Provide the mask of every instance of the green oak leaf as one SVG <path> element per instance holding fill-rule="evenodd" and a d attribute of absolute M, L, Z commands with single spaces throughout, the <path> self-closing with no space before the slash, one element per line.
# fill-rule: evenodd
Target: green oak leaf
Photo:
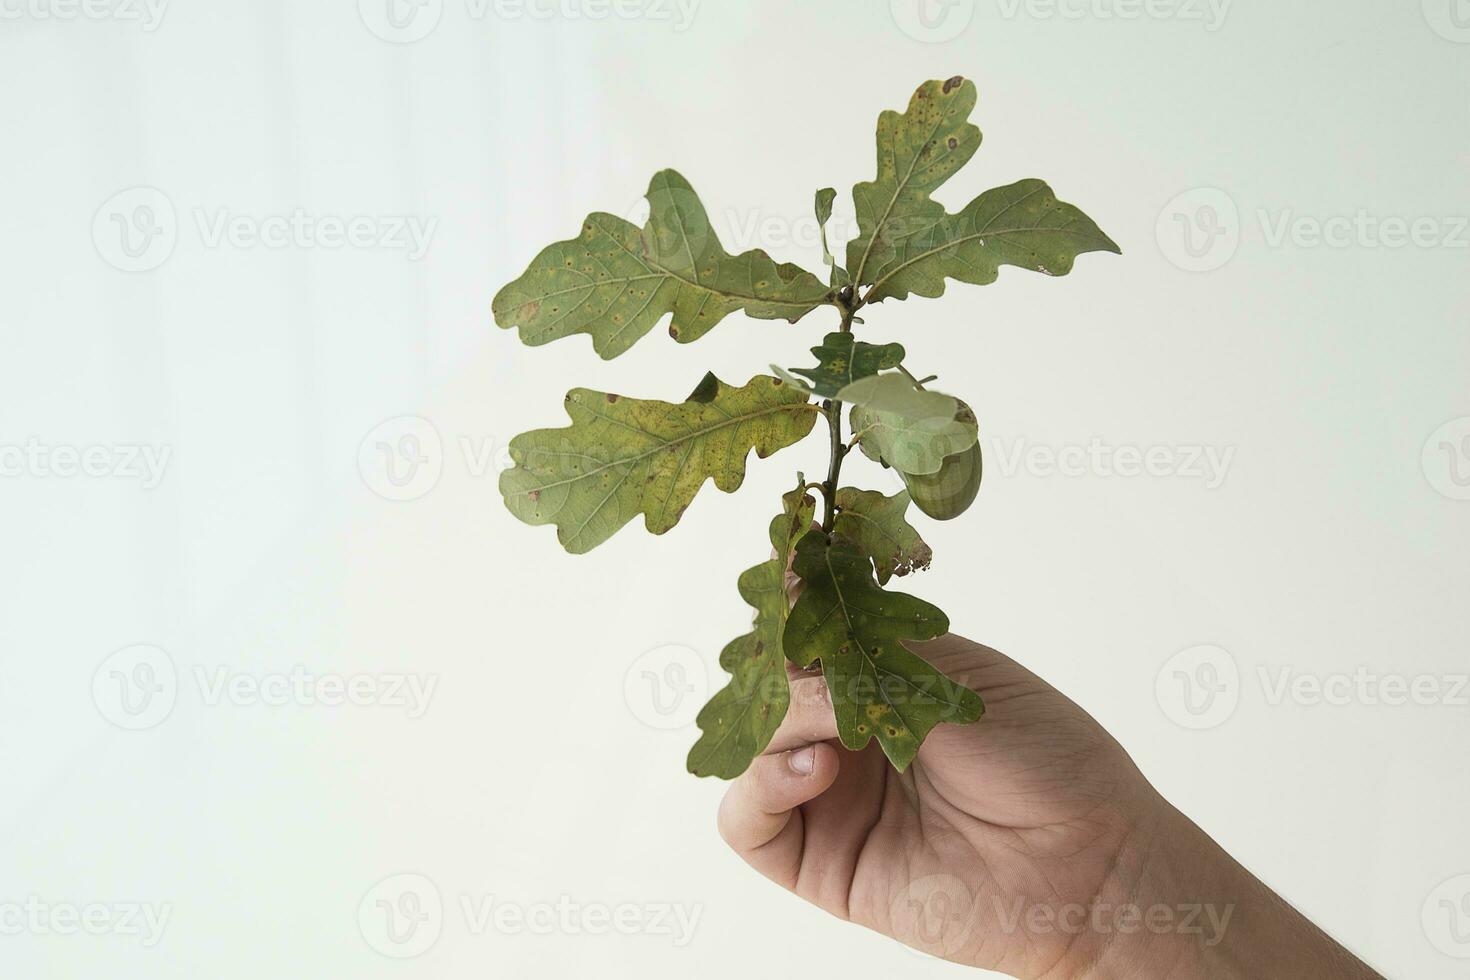
<path fill-rule="evenodd" d="M 965 451 L 978 441 L 978 430 L 971 413 L 959 411 L 959 402 L 951 396 L 918 388 L 900 373 L 887 373 L 864 378 L 838 391 L 837 400 L 853 405 L 849 421 L 864 454 L 908 474 L 926 475 L 938 472 L 946 457 Z"/>
<path fill-rule="evenodd" d="M 977 100 L 974 84 L 957 76 L 944 81 L 928 81 L 919 87 L 903 114 L 885 110 L 877 125 L 878 178 L 853 187 L 860 236 L 848 244 L 847 262 L 854 282 L 872 287 L 863 296 L 864 303 L 876 303 L 890 297 L 902 300 L 911 294 L 935 298 L 943 293 L 945 278 L 982 285 L 994 282 L 1002 265 L 1012 265 L 1055 276 L 1068 274 L 1077 255 L 1094 251 L 1120 252 L 1119 247 L 1076 207 L 1059 201 L 1044 182 L 1032 179 L 985 192 L 953 216 L 929 195 L 972 157 L 982 139 L 978 129 L 966 121 Z"/>
<path fill-rule="evenodd" d="M 820 238 L 824 261 L 829 269 L 829 277 L 832 287 L 846 285 L 850 280 L 847 271 L 836 263 L 836 260 L 829 247 L 826 226 L 831 216 L 837 191 L 831 187 L 818 190 L 815 195 L 814 208 L 819 227 Z"/>
<path fill-rule="evenodd" d="M 1067 275 L 1079 254 L 1097 251 L 1121 253 L 1119 248 L 1081 209 L 1057 199 L 1050 187 L 1040 180 L 1030 179 L 984 192 L 961 211 L 896 242 L 881 264 L 870 266 L 872 287 L 864 296 L 866 302 L 879 302 L 890 297 L 903 300 L 911 293 L 930 298 L 944 294 L 946 278 L 982 286 L 996 281 L 1001 265 L 1016 266 L 1052 276 Z"/>
<path fill-rule="evenodd" d="M 884 591 L 874 580 L 872 566 L 863 550 L 839 536 L 805 535 L 797 545 L 793 568 L 805 586 L 790 614 L 784 634 L 786 656 L 804 667 L 820 659 L 832 699 L 839 737 L 846 748 L 860 750 L 875 736 L 891 763 L 902 772 L 914 758 L 924 738 L 940 722 L 964 724 L 979 720 L 985 710 L 980 695 L 954 682 L 902 645 L 902 640 L 926 640 L 946 634 L 949 623 L 942 610 L 908 594 Z"/>
<path fill-rule="evenodd" d="M 826 335 L 821 345 L 810 349 L 819 362 L 815 368 L 794 369 L 794 373 L 809 379 L 809 387 L 814 393 L 826 398 L 832 398 L 844 387 L 858 380 L 898 366 L 905 356 L 905 349 L 898 343 L 877 345 L 856 341 L 850 332 L 833 332 Z"/>
<path fill-rule="evenodd" d="M 732 779 L 741 774 L 769 743 L 787 711 L 790 697 L 782 638 L 790 608 L 785 582 L 787 563 L 798 540 L 811 529 L 815 501 L 802 488 L 784 495 L 784 512 L 770 523 L 769 534 L 774 557 L 741 573 L 737 585 L 742 598 L 756 610 L 753 630 L 730 642 L 720 654 L 720 666 L 732 675 L 729 684 L 714 695 L 695 719 L 702 733 L 688 754 L 687 769 L 695 775 Z"/>
<path fill-rule="evenodd" d="M 879 584 L 886 584 L 892 575 L 902 576 L 929 568 L 933 552 L 904 517 L 912 499 L 906 490 L 888 497 L 879 492 L 842 487 L 837 492 L 836 503 L 838 510 L 834 526 L 835 533 L 849 540 L 873 560 Z"/>
<path fill-rule="evenodd" d="M 651 213 L 643 229 L 616 215 L 595 212 L 584 221 L 580 236 L 544 248 L 521 277 L 502 288 L 491 303 L 496 321 L 503 328 L 519 327 L 522 342 L 534 346 L 579 333 L 591 334 L 595 351 L 606 360 L 622 354 L 667 314 L 673 314 L 669 333 L 682 343 L 698 339 L 729 314 L 740 309 L 753 318 L 797 320 L 828 301 L 832 290 L 811 274 L 790 263 L 778 264 L 760 249 L 731 256 L 719 242 L 703 206 L 686 180 L 672 169 L 654 175 L 647 193 Z"/>
<path fill-rule="evenodd" d="M 761 459 L 804 438 L 811 430 L 819 410 L 803 392 L 770 376 L 757 376 L 738 389 L 709 374 L 686 402 L 678 403 L 633 399 L 581 388 L 571 390 L 564 401 L 572 426 L 526 432 L 512 439 L 509 449 L 515 466 L 501 474 L 499 488 L 512 514 L 529 525 L 556 524 L 560 543 L 571 553 L 583 553 L 600 544 L 641 512 L 650 533 L 661 534 L 672 528 L 707 479 L 724 492 L 735 492 L 743 481 L 747 456 L 753 448 Z"/>
<path fill-rule="evenodd" d="M 865 286 L 873 282 L 877 270 L 891 265 L 900 242 L 942 221 L 945 208 L 929 196 L 973 156 L 981 142 L 981 131 L 967 120 L 977 101 L 974 83 L 957 76 L 946 80 L 925 81 L 914 93 L 905 112 L 883 111 L 877 123 L 877 175 L 874 181 L 859 183 L 852 188 L 860 235 L 847 245 L 847 265 L 854 281 Z"/>

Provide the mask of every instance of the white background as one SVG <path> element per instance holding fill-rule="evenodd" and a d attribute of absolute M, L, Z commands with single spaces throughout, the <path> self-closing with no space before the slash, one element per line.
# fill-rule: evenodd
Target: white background
<path fill-rule="evenodd" d="M 490 322 L 490 296 L 592 209 L 632 214 L 653 171 L 674 165 L 693 182 L 731 250 L 756 247 L 819 270 L 809 211 L 814 188 L 839 187 L 837 227 L 851 234 L 850 185 L 873 175 L 873 121 L 925 79 L 963 73 L 980 86 L 981 151 L 937 196 L 954 210 L 984 188 L 1036 175 L 1091 214 L 1126 254 L 1084 256 L 1063 280 L 1007 268 L 995 285 L 871 308 L 864 329 L 972 403 L 982 423 L 988 482 L 964 520 L 922 527 L 938 558 L 909 588 L 949 610 L 956 630 L 1007 651 L 1058 685 L 1111 728 L 1163 792 L 1308 915 L 1391 976 L 1466 977 L 1470 874 L 1470 706 L 1449 696 L 1470 639 L 1470 397 L 1465 215 L 1470 214 L 1470 27 L 1463 0 L 1308 0 L 1173 4 L 932 2 L 926 29 L 907 2 L 714 2 L 607 7 L 569 0 L 546 16 L 464 0 L 430 0 L 393 32 L 382 1 L 169 3 L 156 21 L 142 6 L 0 0 L 0 337 L 0 841 L 0 907 L 145 903 L 171 916 L 156 944 L 122 926 L 69 935 L 0 918 L 0 972 L 9 977 L 835 976 L 964 974 L 826 916 L 758 879 L 721 845 L 712 821 L 721 786 L 683 774 L 693 710 L 720 681 L 715 656 L 749 621 L 733 579 L 767 552 L 762 531 L 797 468 L 824 467 L 821 436 L 752 466 L 739 496 L 706 490 L 664 538 L 631 526 L 586 557 L 562 554 L 550 529 L 518 525 L 499 502 L 496 455 L 518 430 L 562 424 L 561 394 L 575 384 L 677 401 L 712 367 L 737 384 L 773 361 L 797 366 L 834 318 L 822 311 L 797 326 L 732 317 L 696 345 L 674 345 L 659 328 L 617 362 L 601 362 L 582 337 L 531 350 Z M 460 900 L 528 908 L 562 899 L 579 907 L 668 904 L 699 912 L 693 938 L 473 930 Z M 213 695 L 218 678 L 279 676 L 297 669 L 381 686 L 410 673 L 436 684 L 426 709 Z M 1218 486 L 1183 467 L 1153 477 L 1001 465 L 1001 455 L 1092 444 L 1232 454 Z M 408 217 L 433 231 L 421 257 L 381 240 L 357 247 L 304 238 L 278 247 L 209 234 L 223 214 L 246 230 L 298 212 L 313 221 Z M 1443 685 L 1438 704 L 1272 698 L 1282 671 L 1323 678 L 1359 671 Z M 1359 230 L 1334 246 L 1312 241 L 1309 222 L 1434 218 L 1436 241 L 1395 247 Z M 128 716 L 117 699 L 139 656 L 176 681 L 167 717 Z M 373 931 L 406 882 L 427 899 L 421 956 Z M 18 452 L 101 446 L 115 466 L 89 476 Z M 394 488 L 384 467 L 418 433 L 421 482 Z M 131 446 L 169 455 L 157 485 L 124 465 Z M 853 475 L 886 489 L 892 477 L 863 462 Z"/>

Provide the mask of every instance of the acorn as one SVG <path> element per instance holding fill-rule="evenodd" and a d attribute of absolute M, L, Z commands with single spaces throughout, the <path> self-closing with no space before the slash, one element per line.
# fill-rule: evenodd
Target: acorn
<path fill-rule="evenodd" d="M 923 513 L 937 520 L 950 520 L 965 512 L 976 498 L 982 479 L 982 452 L 977 438 L 976 443 L 962 452 L 945 457 L 939 470 L 933 474 L 915 475 L 899 471 L 913 501 Z M 973 425 L 977 422 L 974 413 L 966 403 L 957 399 L 958 405 L 955 418 Z"/>

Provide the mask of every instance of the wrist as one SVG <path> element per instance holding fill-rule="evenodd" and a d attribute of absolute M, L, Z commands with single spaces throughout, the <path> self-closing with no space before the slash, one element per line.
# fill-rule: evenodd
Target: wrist
<path fill-rule="evenodd" d="M 1243 906 L 1255 904 L 1259 898 L 1249 886 L 1256 883 L 1212 840 L 1179 811 L 1158 795 L 1127 841 L 1108 888 L 1120 909 L 1118 927 L 1100 937 L 1094 963 L 1076 976 L 1183 980 L 1256 976 L 1240 958 L 1237 932 L 1241 932 Z"/>
<path fill-rule="evenodd" d="M 1099 901 L 1111 905 L 1111 916 L 1094 919 L 1103 923 L 1083 963 L 1074 963 L 1066 977 L 1187 980 L 1289 976 L 1300 978 L 1375 978 L 1379 977 L 1246 870 L 1186 816 L 1158 796 L 1156 804 L 1137 822 L 1119 855 L 1117 868 Z"/>
<path fill-rule="evenodd" d="M 1226 955 L 1220 948 L 1232 926 L 1236 909 L 1213 898 L 1234 889 L 1220 881 L 1229 876 L 1194 835 L 1201 833 L 1149 787 L 1145 787 L 1119 840 L 1110 871 L 1083 915 L 1077 914 L 1070 925 L 1071 940 L 1063 957 L 1031 980 L 1141 980 L 1239 976 L 1237 970 L 1214 968 Z"/>

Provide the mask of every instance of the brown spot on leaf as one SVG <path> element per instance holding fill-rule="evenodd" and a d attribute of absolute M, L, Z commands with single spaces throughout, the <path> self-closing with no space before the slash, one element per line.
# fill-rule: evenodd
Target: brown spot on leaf
<path fill-rule="evenodd" d="M 947 140 L 947 144 L 948 148 L 952 150 L 957 148 L 958 142 L 956 138 L 952 136 Z"/>
<path fill-rule="evenodd" d="M 605 397 L 606 397 L 607 402 L 612 403 L 618 401 L 620 396 L 614 393 L 607 393 Z"/>
<path fill-rule="evenodd" d="M 528 492 L 528 497 L 534 502 L 539 501 L 540 491 L 538 490 L 533 490 Z"/>
<path fill-rule="evenodd" d="M 962 85 L 964 80 L 962 76 L 956 75 L 946 80 L 942 86 L 942 90 L 946 95 L 954 89 Z"/>

